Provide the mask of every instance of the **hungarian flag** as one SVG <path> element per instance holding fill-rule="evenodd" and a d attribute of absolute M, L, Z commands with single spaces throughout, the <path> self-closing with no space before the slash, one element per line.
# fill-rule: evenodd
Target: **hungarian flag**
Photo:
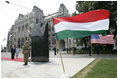
<path fill-rule="evenodd" d="M 60 40 L 65 39 L 70 37 L 73 38 L 80 38 L 84 37 L 89 36 L 92 34 L 105 34 L 109 27 L 109 11 L 108 11 L 104 9 L 99 9 L 101 10 L 88 11 L 90 12 L 83 13 L 76 16 L 70 17 L 63 17 L 53 18 L 54 29 L 57 37 L 57 40 Z"/>
<path fill-rule="evenodd" d="M 110 34 L 105 36 L 103 36 L 100 34 L 93 34 L 95 35 L 91 35 L 91 43 L 96 44 L 96 43 L 99 44 L 114 44 L 114 40 L 113 39 L 114 35 Z"/>

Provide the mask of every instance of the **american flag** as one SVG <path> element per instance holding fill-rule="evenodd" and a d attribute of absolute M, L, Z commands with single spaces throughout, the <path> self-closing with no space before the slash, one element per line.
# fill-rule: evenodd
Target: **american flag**
<path fill-rule="evenodd" d="M 104 44 L 114 44 L 114 40 L 113 39 L 114 35 L 110 34 L 105 36 L 103 36 L 100 34 L 93 34 L 95 35 L 91 35 L 91 43 Z"/>

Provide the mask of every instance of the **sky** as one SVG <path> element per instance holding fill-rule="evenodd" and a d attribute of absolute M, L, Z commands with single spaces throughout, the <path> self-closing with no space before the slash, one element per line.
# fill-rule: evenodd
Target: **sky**
<path fill-rule="evenodd" d="M 17 18 L 19 14 L 23 14 L 26 15 L 26 14 L 31 12 L 30 8 L 31 10 L 32 9 L 34 5 L 38 7 L 42 10 L 43 10 L 45 16 L 49 14 L 51 14 L 58 11 L 60 4 L 62 4 L 63 3 L 66 7 L 68 10 L 70 14 L 74 12 L 75 10 L 76 0 L 0 0 L 0 39 L 1 45 L 6 46 L 7 42 L 7 36 L 8 32 L 10 29 L 13 24 L 14 26 L 14 23 Z M 8 4 L 4 1 L 8 1 L 11 3 L 9 4 Z M 19 6 L 23 6 L 24 7 L 21 7 Z M 22 8 L 25 7 L 27 8 Z M 28 8 L 30 9 L 25 9 Z"/>

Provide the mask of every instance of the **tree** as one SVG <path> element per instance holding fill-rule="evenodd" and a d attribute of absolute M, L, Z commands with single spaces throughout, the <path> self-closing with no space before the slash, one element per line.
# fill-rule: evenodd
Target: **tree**
<path fill-rule="evenodd" d="M 117 34 L 117 1 L 77 1 L 76 4 L 76 9 L 79 13 L 79 14 L 94 10 L 103 9 L 105 9 L 109 11 L 110 13 L 110 24 L 108 32 L 108 34 L 111 33 L 109 34 L 114 34 L 114 38 Z M 78 42 L 84 43 L 86 45 L 88 41 L 89 42 L 90 42 L 88 38 L 89 37 L 87 37 L 80 39 L 80 41 Z M 74 13 L 73 13 L 74 15 L 76 14 Z M 88 46 L 84 46 L 86 47 Z"/>
<path fill-rule="evenodd" d="M 117 31 L 117 22 L 116 24 L 117 20 L 117 1 L 77 1 L 76 4 L 77 2 L 76 6 L 76 10 L 80 13 L 88 12 L 88 11 L 100 9 L 105 9 L 109 11 L 110 13 L 110 30 L 108 30 L 108 33 L 115 33 L 114 36 L 115 35 L 117 34 L 115 32 Z"/>

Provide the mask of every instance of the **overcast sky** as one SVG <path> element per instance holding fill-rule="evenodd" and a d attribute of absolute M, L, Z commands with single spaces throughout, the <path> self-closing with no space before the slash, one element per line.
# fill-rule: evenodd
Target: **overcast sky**
<path fill-rule="evenodd" d="M 76 0 L 0 0 L 0 37 L 1 45 L 5 46 L 7 42 L 7 35 L 9 30 L 14 23 L 16 19 L 20 13 L 25 15 L 29 12 L 31 12 L 31 10 L 28 10 L 31 9 L 32 9 L 34 5 L 35 5 L 41 9 L 42 11 L 43 9 L 44 15 L 45 15 L 53 13 L 58 11 L 60 4 L 63 3 L 69 11 L 70 14 L 74 12 L 75 10 Z M 8 4 L 4 2 L 7 1 L 11 2 L 11 4 Z M 29 8 L 29 9 L 24 8 L 20 7 L 21 6 Z M 4 42 L 3 39 L 6 38 L 6 39 Z M 19 6 L 17 6 L 17 5 L 21 5 Z M 14 4 L 18 4 L 16 5 Z"/>

